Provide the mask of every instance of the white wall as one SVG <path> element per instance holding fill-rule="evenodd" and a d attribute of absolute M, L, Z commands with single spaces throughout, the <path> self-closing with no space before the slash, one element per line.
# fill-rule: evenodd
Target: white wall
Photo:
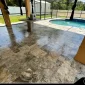
<path fill-rule="evenodd" d="M 1 13 L 1 8 L 0 10 L 0 15 Z"/>
<path fill-rule="evenodd" d="M 8 6 L 9 9 L 8 9 L 11 15 L 12 14 L 19 14 L 20 12 L 20 7 L 16 7 Z M 40 2 L 39 2 L 35 4 L 35 10 L 36 14 L 40 14 L 40 6 Z M 50 5 L 51 7 L 50 3 L 46 3 L 47 4 L 46 7 L 46 12 L 48 13 L 49 12 L 50 14 Z M 45 3 L 42 3 L 41 6 L 42 4 L 41 14 L 44 14 L 45 10 Z M 25 8 L 26 7 L 22 7 L 23 13 L 26 13 Z M 1 15 L 1 11 L 0 9 L 0 13 Z"/>
<path fill-rule="evenodd" d="M 9 10 L 10 14 L 15 13 L 20 13 L 20 8 L 18 7 L 10 7 L 9 5 Z M 25 7 L 22 7 L 23 13 L 27 13 L 25 11 Z"/>
<path fill-rule="evenodd" d="M 15 14 L 13 13 L 17 14 L 15 13 L 19 14 L 20 12 L 20 7 L 16 7 L 8 6 L 9 9 L 8 9 L 10 13 L 11 14 Z M 23 13 L 27 13 L 25 11 L 25 7 L 22 7 Z M 0 9 L 0 14 L 2 14 L 1 11 Z"/>
<path fill-rule="evenodd" d="M 36 3 L 35 8 L 35 12 L 38 14 L 40 14 L 40 3 Z M 51 7 L 50 3 L 47 3 L 46 6 L 46 14 L 49 14 L 51 12 L 50 5 Z M 42 3 L 41 6 L 41 14 L 44 14 L 45 12 L 45 3 Z"/>

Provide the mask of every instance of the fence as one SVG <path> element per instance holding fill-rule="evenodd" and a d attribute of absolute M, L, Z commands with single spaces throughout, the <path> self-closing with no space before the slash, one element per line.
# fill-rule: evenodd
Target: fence
<path fill-rule="evenodd" d="M 56 10 L 52 9 L 51 10 L 52 6 L 52 3 L 54 2 L 50 2 L 48 6 L 46 3 L 47 3 L 47 0 L 44 0 L 42 4 L 42 0 L 38 0 L 38 5 L 35 5 L 36 4 L 36 0 L 34 0 L 34 4 L 35 2 L 34 7 L 34 10 L 38 10 L 34 12 L 36 12 L 37 13 L 35 14 L 40 16 L 40 19 L 42 19 L 42 15 L 44 19 L 51 18 L 70 18 L 70 17 L 72 10 L 62 10 L 58 8 Z M 13 7 L 9 6 L 10 15 L 20 15 L 20 8 L 18 7 Z M 85 11 L 80 10 L 80 11 L 75 10 L 74 17 L 75 18 L 83 18 L 84 20 L 85 16 Z M 22 7 L 23 12 L 25 15 L 26 11 L 25 13 L 25 7 Z M 50 7 L 49 12 L 48 10 L 49 6 Z M 60 3 L 63 4 L 67 4 L 65 3 Z M 0 10 L 0 14 L 1 16 L 1 12 Z M 53 0 L 55 1 L 57 0 Z M 68 7 L 70 6 L 66 6 Z M 58 1 L 58 3 L 59 3 L 59 2 Z M 67 9 L 68 9 L 69 8 L 67 8 Z"/>

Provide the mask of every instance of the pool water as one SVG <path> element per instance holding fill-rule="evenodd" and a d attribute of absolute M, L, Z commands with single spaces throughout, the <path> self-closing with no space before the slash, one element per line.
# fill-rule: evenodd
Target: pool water
<path fill-rule="evenodd" d="M 79 19 L 75 19 L 71 21 L 68 19 L 63 20 L 61 19 L 55 19 L 57 20 L 52 20 L 50 21 L 51 23 L 60 25 L 69 26 L 80 28 L 84 28 L 85 30 L 85 20 Z"/>

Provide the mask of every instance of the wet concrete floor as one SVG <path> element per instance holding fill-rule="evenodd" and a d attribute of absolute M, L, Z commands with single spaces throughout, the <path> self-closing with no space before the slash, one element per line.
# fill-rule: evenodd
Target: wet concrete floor
<path fill-rule="evenodd" d="M 34 82 L 39 83 L 74 83 L 78 77 L 79 78 L 81 77 L 79 76 L 85 75 L 85 73 L 82 71 L 85 71 L 85 66 L 73 60 L 74 56 L 76 55 L 80 45 L 84 37 L 85 36 L 77 33 L 71 32 L 67 30 L 64 31 L 64 30 L 55 29 L 51 27 L 49 27 L 42 25 L 37 24 L 33 24 L 32 32 L 30 33 L 27 32 L 27 25 L 24 23 L 22 24 L 13 25 L 12 28 L 0 27 L 0 76 L 0 82 L 5 83 L 15 82 L 16 79 L 20 76 L 21 72 L 25 71 L 26 69 L 31 68 L 35 73 L 37 77 L 29 81 L 29 82 L 34 83 Z M 16 82 L 20 82 L 22 81 L 18 81 Z M 69 72 L 69 76 L 68 74 Z"/>
<path fill-rule="evenodd" d="M 82 41 L 84 37 L 84 35 L 78 34 L 73 32 L 58 30 L 60 29 L 53 29 L 49 27 L 44 26 L 35 24 L 32 30 L 32 32 L 30 35 L 27 31 L 27 29 L 26 24 L 19 24 L 17 25 L 13 25 L 13 28 L 0 27 L 0 48 L 12 47 L 18 45 L 22 44 L 26 42 L 26 38 L 27 40 L 28 38 L 27 43 L 32 44 L 31 42 L 36 43 L 41 47 L 46 50 L 50 51 L 54 51 L 59 53 L 60 55 L 71 58 L 71 57 L 73 58 L 77 52 Z"/>

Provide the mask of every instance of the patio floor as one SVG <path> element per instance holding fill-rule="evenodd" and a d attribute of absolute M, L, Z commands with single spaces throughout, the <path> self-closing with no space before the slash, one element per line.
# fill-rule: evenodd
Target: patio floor
<path fill-rule="evenodd" d="M 52 23 L 45 22 L 48 20 L 41 20 L 43 21 L 38 21 L 33 24 L 33 27 L 32 32 L 30 35 L 27 31 L 27 26 L 25 23 L 21 24 L 13 25 L 12 29 L 8 29 L 5 27 L 0 27 L 0 82 L 3 83 L 17 83 L 21 82 L 28 83 L 75 83 L 79 78 L 84 77 L 85 77 L 85 66 L 77 62 L 73 59 L 77 53 L 77 52 L 82 41 L 83 40 L 85 31 L 76 31 L 78 30 L 77 27 L 74 33 L 74 30 L 75 28 L 61 26 L 50 24 Z M 27 69 L 31 69 L 33 73 L 32 77 L 30 80 L 26 81 L 22 80 L 20 76 L 23 75 L 21 74 L 27 70 Z M 80 30 L 82 30 L 81 28 Z M 77 33 L 78 32 L 80 33 Z"/>

